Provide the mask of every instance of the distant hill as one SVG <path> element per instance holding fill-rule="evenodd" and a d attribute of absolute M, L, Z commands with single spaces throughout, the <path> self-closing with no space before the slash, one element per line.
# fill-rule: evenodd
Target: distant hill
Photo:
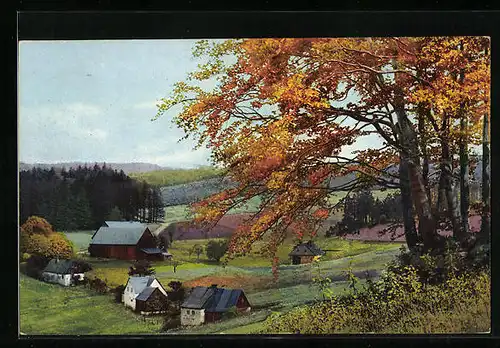
<path fill-rule="evenodd" d="M 50 163 L 29 163 L 19 162 L 19 171 L 30 170 L 34 167 L 45 169 L 49 169 L 53 166 L 56 170 L 64 167 L 67 171 L 71 168 L 76 168 L 81 165 L 94 166 L 96 163 L 101 166 L 105 163 L 107 167 L 109 167 L 118 171 L 123 170 L 126 174 L 137 173 L 142 173 L 155 171 L 160 170 L 170 169 L 172 168 L 163 167 L 155 164 L 138 162 L 130 163 L 119 163 L 97 162 L 72 162 Z"/>
<path fill-rule="evenodd" d="M 169 206 L 189 204 L 207 197 L 235 185 L 229 178 L 216 177 L 208 179 L 177 185 L 161 187 L 162 198 L 165 206 Z"/>
<path fill-rule="evenodd" d="M 201 166 L 197 168 L 185 169 L 166 169 L 150 171 L 148 172 L 132 173 L 131 176 L 136 179 L 145 181 L 151 185 L 160 186 L 171 186 L 200 181 L 221 176 L 223 172 L 221 169 L 209 166 Z"/>

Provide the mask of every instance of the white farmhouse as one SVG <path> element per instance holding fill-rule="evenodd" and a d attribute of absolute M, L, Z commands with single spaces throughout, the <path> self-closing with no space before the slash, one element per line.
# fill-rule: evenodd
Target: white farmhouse
<path fill-rule="evenodd" d="M 79 264 L 75 261 L 71 260 L 51 259 L 43 271 L 41 276 L 43 280 L 47 282 L 56 283 L 60 284 L 64 286 L 69 286 L 74 284 L 76 280 L 84 280 L 84 273 L 80 269 Z"/>
<path fill-rule="evenodd" d="M 158 280 L 153 276 L 130 276 L 125 287 L 122 297 L 122 301 L 124 305 L 131 308 L 135 311 L 137 309 L 142 311 L 142 308 L 136 308 L 138 303 L 141 302 L 141 307 L 143 302 L 147 301 L 151 295 L 158 292 L 153 291 L 157 288 L 166 298 L 168 296 L 166 291 Z"/>

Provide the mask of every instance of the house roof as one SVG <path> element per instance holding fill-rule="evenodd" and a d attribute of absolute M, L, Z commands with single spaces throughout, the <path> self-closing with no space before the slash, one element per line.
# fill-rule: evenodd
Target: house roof
<path fill-rule="evenodd" d="M 141 251 L 145 252 L 147 254 L 161 254 L 164 252 L 161 249 L 157 248 L 142 248 Z"/>
<path fill-rule="evenodd" d="M 292 252 L 289 253 L 289 256 L 314 256 L 323 255 L 326 253 L 318 247 L 313 243 L 310 240 L 309 242 L 299 244 L 299 245 L 295 246 L 295 247 Z"/>
<path fill-rule="evenodd" d="M 212 287 L 195 287 L 191 293 L 181 306 L 185 308 L 198 309 L 204 309 L 209 312 L 225 312 L 231 307 L 236 305 L 238 299 L 243 292 L 241 289 L 227 289 Z"/>
<path fill-rule="evenodd" d="M 149 232 L 149 230 L 146 226 L 141 224 L 138 224 L 133 226 L 127 227 L 100 227 L 96 232 L 92 238 L 90 244 L 120 245 L 136 245 L 147 228 Z"/>
<path fill-rule="evenodd" d="M 69 274 L 71 273 L 71 269 L 74 265 L 74 261 L 70 260 L 63 260 L 51 259 L 47 265 L 44 270 L 44 272 L 48 272 L 60 274 Z"/>
<path fill-rule="evenodd" d="M 143 301 L 144 301 L 148 300 L 152 293 L 157 289 L 161 294 L 161 292 L 158 288 L 154 287 L 146 287 L 136 298 L 136 300 Z"/>
<path fill-rule="evenodd" d="M 146 226 L 146 225 L 140 222 L 136 221 L 105 221 L 103 227 L 113 227 L 120 228 L 127 227 L 131 227 Z"/>
<path fill-rule="evenodd" d="M 156 278 L 151 276 L 130 276 L 127 285 L 130 285 L 133 289 L 136 294 L 140 294 L 145 288 L 150 286 Z"/>

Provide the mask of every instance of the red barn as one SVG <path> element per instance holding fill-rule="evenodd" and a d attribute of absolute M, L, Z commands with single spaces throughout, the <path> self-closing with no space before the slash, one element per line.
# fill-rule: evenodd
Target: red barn
<path fill-rule="evenodd" d="M 163 251 L 157 247 L 155 238 L 149 229 L 146 225 L 138 222 L 118 221 L 106 221 L 96 232 L 92 237 L 88 250 L 91 256 L 97 257 L 121 259 L 126 260 L 139 260 L 143 259 L 154 260 L 159 260 L 163 259 Z"/>

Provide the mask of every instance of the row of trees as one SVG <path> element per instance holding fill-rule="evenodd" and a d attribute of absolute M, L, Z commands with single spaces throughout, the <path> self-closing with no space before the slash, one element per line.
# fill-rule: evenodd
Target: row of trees
<path fill-rule="evenodd" d="M 374 198 L 371 190 L 366 189 L 346 197 L 343 201 L 343 219 L 336 225 L 331 227 L 327 232 L 327 236 L 336 235 L 344 233 L 350 233 L 367 226 L 371 227 L 378 224 L 395 223 L 402 222 L 403 216 L 403 210 L 400 193 L 395 193 L 387 195 L 384 199 Z"/>
<path fill-rule="evenodd" d="M 212 196 L 193 206 L 197 220 L 210 227 L 233 207 L 256 196 L 264 196 L 259 212 L 233 235 L 229 248 L 230 256 L 247 253 L 255 242 L 268 235 L 266 249 L 273 255 L 286 236 L 287 227 L 294 221 L 301 235 L 315 231 L 336 207 L 327 200 L 331 192 L 355 190 L 374 185 L 400 189 L 405 234 L 408 247 L 413 250 L 421 239 L 425 250 L 442 250 L 445 243 L 438 233 L 437 213 L 446 196 L 447 219 L 451 222 L 454 237 L 463 244 L 472 240 L 468 225 L 469 205 L 468 174 L 470 146 L 482 144 L 482 241 L 489 242 L 490 214 L 489 145 L 490 93 L 490 39 L 485 37 L 427 37 L 409 38 L 390 37 L 380 38 L 237 39 L 211 43 L 207 40 L 199 41 L 192 54 L 206 60 L 187 80 L 177 83 L 171 95 L 159 104 L 158 117 L 175 105 L 182 107 L 175 120 L 186 133 L 211 149 L 213 162 L 228 169 L 230 177 L 239 185 Z M 349 156 L 342 156 L 341 149 L 368 135 L 377 136 L 383 145 L 358 151 Z M 429 174 L 429 163 L 439 163 L 438 200 L 432 201 Z M 336 186 L 329 185 L 332 177 L 344 176 L 356 172 L 355 180 Z M 209 91 L 199 87 L 200 81 L 216 80 L 216 87 Z M 400 169 L 391 173 L 385 169 L 392 166 Z M 458 178 L 454 179 L 454 168 L 460 168 Z"/>
<path fill-rule="evenodd" d="M 127 176 L 123 171 L 119 172 L 103 165 L 102 167 L 96 164 L 92 169 L 87 166 L 58 171 L 53 168 L 49 170 L 37 168 L 27 171 L 20 171 L 20 218 L 23 222 L 30 216 L 36 215 L 51 221 L 56 230 L 70 230 L 96 228 L 106 219 L 117 220 L 137 220 L 150 223 L 162 220 L 164 215 L 162 197 L 158 187 L 154 187 L 144 182 L 139 182 Z"/>

